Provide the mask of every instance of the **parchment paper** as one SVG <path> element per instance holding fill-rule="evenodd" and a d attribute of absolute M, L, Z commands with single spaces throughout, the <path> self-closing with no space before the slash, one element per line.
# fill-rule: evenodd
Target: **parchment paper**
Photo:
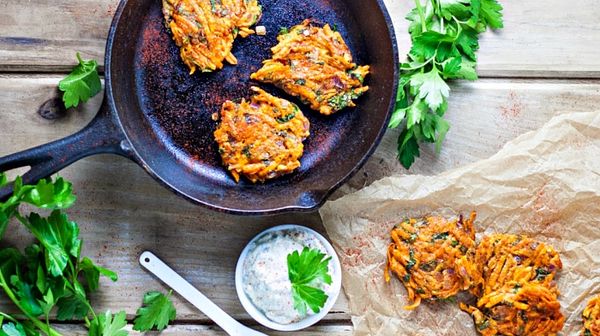
<path fill-rule="evenodd" d="M 362 190 L 326 204 L 321 211 L 324 223 L 343 264 L 343 288 L 349 300 L 356 335 L 477 335 L 471 317 L 459 309 L 457 304 L 446 302 L 424 302 L 415 311 L 406 311 L 401 308 L 408 303 L 406 292 L 399 280 L 393 278 L 390 284 L 384 283 L 383 274 L 390 229 L 405 216 L 422 216 L 428 213 L 451 210 L 467 214 L 474 209 L 479 215 L 475 223 L 478 241 L 482 235 L 495 232 L 506 233 L 522 233 L 551 244 L 559 251 L 564 267 L 558 278 L 559 298 L 566 320 L 562 335 L 578 335 L 581 328 L 581 312 L 590 296 L 600 292 L 600 112 L 563 114 L 556 116 L 540 129 L 523 135 L 509 143 L 493 157 L 437 176 L 401 176 L 387 177 Z M 468 295 L 460 295 L 459 300 L 473 299 Z"/>

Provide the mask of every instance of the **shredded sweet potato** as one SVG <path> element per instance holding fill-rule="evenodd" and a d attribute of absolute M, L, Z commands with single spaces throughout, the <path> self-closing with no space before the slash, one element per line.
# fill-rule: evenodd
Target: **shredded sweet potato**
<path fill-rule="evenodd" d="M 556 250 L 551 246 L 523 235 L 495 234 L 484 237 L 477 248 L 475 263 L 484 281 L 470 289 L 479 299 L 476 307 L 461 304 L 461 308 L 473 316 L 478 330 L 484 336 L 500 335 L 513 336 L 535 335 L 546 336 L 556 335 L 564 326 L 564 317 L 560 311 L 560 304 L 557 299 L 559 292 L 554 280 L 558 271 L 562 269 L 560 257 Z"/>
<path fill-rule="evenodd" d="M 272 58 L 263 62 L 263 67 L 253 74 L 250 78 L 267 83 L 273 83 L 291 95 L 298 97 L 312 109 L 328 116 L 346 107 L 356 106 L 353 101 L 368 90 L 368 86 L 363 86 L 363 81 L 369 72 L 369 66 L 358 66 L 354 63 L 349 49 L 339 32 L 333 31 L 328 24 L 322 28 L 314 26 L 308 19 L 301 24 L 293 27 L 278 36 L 279 44 L 271 49 L 273 53 Z"/>
<path fill-rule="evenodd" d="M 554 280 L 557 272 L 562 269 L 562 263 L 559 254 L 553 247 L 523 235 L 499 234 L 494 234 L 483 238 L 477 249 L 475 263 L 480 270 L 484 281 L 481 285 L 472 288 L 472 293 L 479 297 L 501 288 L 508 282 L 517 282 L 523 284 L 527 282 L 536 282 L 545 286 L 553 292 L 558 293 Z"/>
<path fill-rule="evenodd" d="M 556 335 L 564 326 L 564 317 L 560 311 L 560 304 L 557 300 L 557 294 L 542 283 L 536 282 L 528 282 L 522 283 L 514 281 L 506 282 L 503 287 L 485 294 L 477 302 L 477 308 L 460 303 L 461 308 L 473 316 L 476 328 L 481 335 L 486 336 L 502 335 L 507 336 L 547 336 Z"/>
<path fill-rule="evenodd" d="M 420 303 L 422 299 L 446 299 L 456 295 L 459 291 L 469 289 L 482 281 L 473 262 L 475 257 L 475 233 L 473 225 L 476 215 L 474 211 L 469 218 L 465 219 L 461 216 L 451 221 L 439 216 L 430 216 L 420 219 L 412 219 L 406 220 L 396 226 L 391 233 L 392 242 L 388 248 L 388 259 L 385 275 L 386 281 L 390 281 L 390 271 L 397 275 L 407 289 L 411 304 L 404 309 L 415 309 Z"/>
<path fill-rule="evenodd" d="M 589 301 L 587 305 L 582 314 L 584 326 L 581 335 L 584 336 L 600 336 L 600 295 L 596 295 Z"/>
<path fill-rule="evenodd" d="M 231 52 L 234 41 L 238 34 L 243 38 L 255 32 L 249 28 L 260 19 L 262 11 L 256 0 L 163 0 L 163 11 L 167 25 L 173 34 L 173 38 L 180 49 L 180 54 L 183 61 L 190 69 L 191 75 L 198 69 L 203 72 L 208 72 L 223 68 L 224 59 L 231 64 L 237 64 L 237 60 Z"/>
<path fill-rule="evenodd" d="M 292 172 L 300 166 L 299 158 L 303 155 L 303 142 L 309 135 L 309 121 L 302 113 L 298 106 L 286 100 L 275 97 L 256 87 L 251 87 L 255 94 L 250 101 L 243 99 L 239 104 L 229 101 L 225 102 L 222 108 L 219 127 L 214 133 L 224 163 L 235 179 L 239 182 L 240 174 L 246 176 L 250 181 L 254 182 L 275 178 Z"/>

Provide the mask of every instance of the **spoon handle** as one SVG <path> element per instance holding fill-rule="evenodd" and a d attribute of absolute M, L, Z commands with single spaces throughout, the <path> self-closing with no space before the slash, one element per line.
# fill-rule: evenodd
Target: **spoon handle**
<path fill-rule="evenodd" d="M 248 328 L 237 321 L 230 316 L 195 288 L 161 260 L 151 252 L 146 251 L 141 254 L 139 261 L 142 266 L 152 273 L 176 292 L 206 315 L 230 335 L 233 336 L 267 336 L 267 335 Z"/>

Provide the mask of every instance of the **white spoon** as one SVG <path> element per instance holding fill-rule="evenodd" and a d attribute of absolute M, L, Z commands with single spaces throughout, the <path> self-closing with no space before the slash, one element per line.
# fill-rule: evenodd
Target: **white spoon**
<path fill-rule="evenodd" d="M 268 336 L 265 334 L 251 329 L 243 325 L 231 317 L 183 278 L 151 252 L 146 251 L 141 254 L 139 261 L 142 266 L 152 273 L 176 292 L 206 315 L 231 336 Z"/>

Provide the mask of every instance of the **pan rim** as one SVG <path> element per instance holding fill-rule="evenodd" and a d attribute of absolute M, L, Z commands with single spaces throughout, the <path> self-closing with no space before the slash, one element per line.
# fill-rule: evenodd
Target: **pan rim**
<path fill-rule="evenodd" d="M 272 208 L 252 210 L 248 209 L 242 209 L 220 205 L 194 197 L 180 190 L 165 179 L 153 169 L 139 152 L 131 138 L 129 133 L 123 124 L 116 106 L 112 84 L 112 67 L 111 63 L 113 43 L 115 39 L 117 26 L 121 19 L 124 9 L 130 0 L 121 0 L 113 18 L 108 35 L 106 46 L 104 63 L 105 69 L 105 90 L 106 100 L 111 114 L 115 117 L 115 121 L 124 135 L 129 145 L 133 160 L 155 180 L 175 194 L 193 203 L 218 212 L 239 215 L 253 216 L 270 215 L 293 212 L 304 213 L 317 211 L 328 199 L 336 191 L 361 169 L 380 144 L 385 133 L 395 105 L 395 98 L 398 87 L 398 80 L 393 81 L 384 123 L 369 148 L 349 171 L 333 185 L 328 187 L 327 191 L 318 196 L 318 201 L 308 207 L 296 204 L 280 206 Z M 399 54 L 397 41 L 393 24 L 385 3 L 381 0 L 374 0 L 384 18 L 387 29 L 387 37 L 391 43 L 393 60 L 399 61 Z M 393 78 L 398 78 L 399 72 L 398 66 L 394 66 Z"/>

